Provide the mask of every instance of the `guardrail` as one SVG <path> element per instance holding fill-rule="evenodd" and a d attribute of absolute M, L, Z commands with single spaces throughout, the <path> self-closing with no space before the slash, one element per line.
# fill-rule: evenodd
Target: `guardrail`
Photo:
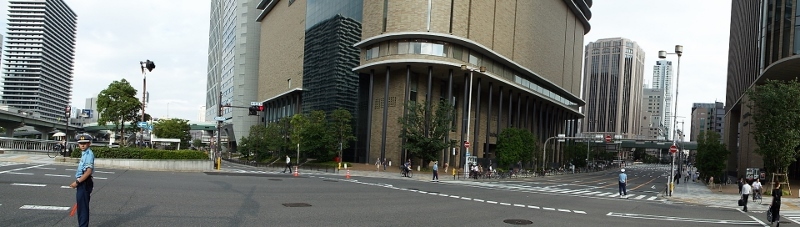
<path fill-rule="evenodd" d="M 5 151 L 24 152 L 36 152 L 45 153 L 53 150 L 55 146 L 62 142 L 57 140 L 52 140 L 30 139 L 18 138 L 0 137 L 0 151 L 7 152 Z M 68 142 L 67 145 L 69 150 L 74 150 L 78 145 L 74 142 Z"/>

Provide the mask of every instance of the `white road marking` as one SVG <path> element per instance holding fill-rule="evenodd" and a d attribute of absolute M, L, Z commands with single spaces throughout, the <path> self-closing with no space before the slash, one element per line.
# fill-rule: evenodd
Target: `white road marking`
<path fill-rule="evenodd" d="M 62 177 L 72 177 L 68 175 L 67 175 L 51 174 L 43 174 L 46 176 Z"/>
<path fill-rule="evenodd" d="M 93 179 L 97 179 L 104 180 L 108 178 L 98 177 L 93 177 Z"/>
<path fill-rule="evenodd" d="M 646 200 L 652 200 L 650 201 L 657 199 L 657 197 L 655 196 L 652 196 Z"/>
<path fill-rule="evenodd" d="M 499 203 L 498 202 L 492 201 L 486 201 L 486 203 L 495 204 Z"/>
<path fill-rule="evenodd" d="M 13 172 L 9 172 L 5 174 L 9 174 L 24 175 L 33 175 L 33 173 L 23 173 Z"/>
<path fill-rule="evenodd" d="M 572 212 L 582 214 L 588 214 L 586 212 L 582 211 L 575 210 Z"/>
<path fill-rule="evenodd" d="M 555 208 L 542 207 L 543 210 L 546 210 L 555 211 Z"/>
<path fill-rule="evenodd" d="M 43 187 L 47 185 L 43 184 L 35 184 L 19 183 L 13 183 L 10 185 L 19 186 L 24 186 L 39 187 Z"/>
<path fill-rule="evenodd" d="M 512 205 L 509 203 L 498 203 L 501 205 Z"/>
<path fill-rule="evenodd" d="M 521 204 L 513 204 L 513 206 L 518 207 L 525 207 L 525 205 Z"/>
<path fill-rule="evenodd" d="M 69 189 L 73 189 L 69 186 L 62 186 L 59 188 L 66 189 L 64 188 Z"/>
<path fill-rule="evenodd" d="M 47 165 L 48 164 L 42 164 L 40 165 L 39 165 L 27 167 L 20 168 L 8 170 L 0 172 L 0 174 L 2 174 L 16 171 L 21 170 L 36 168 Z"/>
<path fill-rule="evenodd" d="M 571 210 L 565 209 L 558 209 L 558 211 L 565 212 L 571 212 Z"/>
<path fill-rule="evenodd" d="M 465 197 L 461 197 L 461 199 L 466 200 L 472 200 L 472 198 Z"/>
<path fill-rule="evenodd" d="M 70 209 L 70 207 L 51 206 L 33 205 L 24 205 L 19 208 L 19 209 L 38 210 L 46 210 L 61 211 L 65 211 Z"/>
<path fill-rule="evenodd" d="M 647 196 L 645 195 L 640 195 L 634 198 L 635 199 L 641 199 Z"/>
<path fill-rule="evenodd" d="M 529 208 L 536 209 L 540 209 L 540 207 L 536 206 L 532 206 L 528 205 L 527 207 Z"/>
<path fill-rule="evenodd" d="M 473 201 L 482 202 L 486 202 L 484 200 L 478 199 L 473 199 Z"/>
<path fill-rule="evenodd" d="M 691 222 L 706 223 L 725 224 L 748 225 L 758 224 L 760 223 L 765 226 L 768 226 L 761 221 L 754 218 L 757 221 L 737 220 L 725 220 L 713 219 L 693 218 L 673 217 L 667 216 L 653 215 L 641 214 L 619 213 L 609 212 L 607 216 L 615 217 L 640 219 L 655 220 L 678 221 Z"/>
<path fill-rule="evenodd" d="M 460 198 L 460 196 L 452 195 L 451 195 L 448 197 L 455 198 Z"/>
<path fill-rule="evenodd" d="M 41 168 L 36 168 L 36 169 L 51 170 L 55 170 L 55 168 L 45 167 L 39 167 Z"/>

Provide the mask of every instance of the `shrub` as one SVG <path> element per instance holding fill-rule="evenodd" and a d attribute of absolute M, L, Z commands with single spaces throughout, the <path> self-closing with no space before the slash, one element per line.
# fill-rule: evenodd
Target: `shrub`
<path fill-rule="evenodd" d="M 208 159 L 208 156 L 204 152 L 195 150 L 162 150 L 145 148 L 125 147 L 116 148 L 100 147 L 92 147 L 91 149 L 95 156 L 95 158 L 104 158 L 127 159 L 176 159 L 199 160 Z M 78 158 L 81 156 L 81 151 L 77 149 L 72 152 L 71 157 Z"/>

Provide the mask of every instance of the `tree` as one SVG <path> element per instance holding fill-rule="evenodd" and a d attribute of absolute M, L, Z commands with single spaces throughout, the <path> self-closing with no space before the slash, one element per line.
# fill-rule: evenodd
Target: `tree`
<path fill-rule="evenodd" d="M 162 119 L 155 122 L 153 132 L 156 137 L 163 138 L 175 138 L 180 139 L 181 147 L 188 147 L 189 141 L 191 140 L 191 136 L 190 132 L 191 128 L 187 120 L 183 119 Z"/>
<path fill-rule="evenodd" d="M 292 127 L 290 123 L 290 119 L 288 117 L 284 117 L 277 122 L 273 122 L 268 124 L 264 130 L 264 138 L 266 145 L 265 150 L 260 152 L 268 152 L 269 154 L 273 154 L 274 152 L 281 151 L 287 154 L 293 152 L 287 152 L 293 147 L 289 140 L 290 134 Z M 258 157 L 267 157 L 268 154 L 260 153 Z"/>
<path fill-rule="evenodd" d="M 203 148 L 203 144 L 201 139 L 194 139 L 192 142 L 192 146 L 197 149 L 201 148 L 202 146 Z"/>
<path fill-rule="evenodd" d="M 441 151 L 455 144 L 451 141 L 445 141 L 445 137 L 452 129 L 452 122 L 454 115 L 453 107 L 444 100 L 442 100 L 437 104 L 432 106 L 429 122 L 425 121 L 425 117 L 428 113 L 425 102 L 406 102 L 405 104 L 408 111 L 407 115 L 398 118 L 398 122 L 402 127 L 399 137 L 406 140 L 404 147 L 413 156 L 422 159 L 422 163 L 427 163 L 433 160 L 437 160 L 437 152 Z"/>
<path fill-rule="evenodd" d="M 97 109 L 99 113 L 102 113 L 98 121 L 99 125 L 104 126 L 109 122 L 115 123 L 115 131 L 123 138 L 125 138 L 125 121 L 136 121 L 137 112 L 142 109 L 142 104 L 136 97 L 137 90 L 130 85 L 127 80 L 123 79 L 120 81 L 114 81 L 105 89 L 100 92 L 97 99 Z M 122 145 L 126 143 L 126 139 L 122 139 Z"/>
<path fill-rule="evenodd" d="M 333 131 L 333 135 L 336 140 L 341 146 L 338 150 L 341 156 L 341 151 L 348 148 L 351 141 L 355 140 L 355 136 L 353 134 L 353 127 L 351 124 L 352 116 L 350 112 L 344 109 L 340 108 L 333 111 L 330 117 L 331 119 L 329 128 Z"/>
<path fill-rule="evenodd" d="M 800 83 L 796 78 L 789 81 L 767 80 L 765 84 L 759 85 L 747 92 L 747 96 L 751 101 L 748 105 L 751 109 L 752 121 L 744 124 L 754 124 L 754 138 L 759 148 L 754 151 L 762 157 L 767 173 L 786 173 L 790 164 L 796 161 L 799 152 L 795 149 L 800 143 L 800 98 Z"/>
<path fill-rule="evenodd" d="M 267 126 L 261 125 L 254 125 L 250 127 L 250 131 L 247 137 L 243 137 L 240 142 L 238 151 L 247 159 L 251 154 L 255 154 L 256 159 L 260 160 L 267 156 L 267 151 L 269 147 L 267 137 Z"/>
<path fill-rule="evenodd" d="M 586 143 L 572 143 L 564 146 L 564 160 L 569 163 L 571 163 L 577 167 L 586 167 L 587 161 L 586 163 L 587 152 L 588 152 Z"/>
<path fill-rule="evenodd" d="M 521 161 L 533 160 L 533 155 L 539 148 L 533 134 L 528 130 L 516 128 L 504 128 L 498 138 L 496 151 L 498 166 L 502 167 L 514 165 L 518 162 Z M 540 154 L 542 152 L 536 152 Z"/>
<path fill-rule="evenodd" d="M 304 132 L 307 127 L 309 123 L 307 118 L 302 114 L 294 114 L 290 120 L 289 126 L 291 127 L 290 131 L 287 131 L 287 135 L 290 135 L 289 140 L 290 138 L 290 144 L 294 149 L 297 145 L 301 151 L 307 149 L 304 142 L 303 136 L 305 132 Z M 298 159 L 299 161 L 299 157 L 295 157 Z"/>
<path fill-rule="evenodd" d="M 325 111 L 317 110 L 308 114 L 307 118 L 307 122 L 301 134 L 302 140 L 305 147 L 304 151 L 309 157 L 324 160 L 331 160 L 338 152 L 338 142 L 334 136 L 334 134 L 328 126 Z"/>
<path fill-rule="evenodd" d="M 698 145 L 696 157 L 696 164 L 697 169 L 702 175 L 702 180 L 709 176 L 715 176 L 720 180 L 726 165 L 728 152 L 724 144 L 720 143 L 720 135 L 713 131 L 709 131 L 705 132 L 700 132 L 698 136 L 697 143 Z"/>

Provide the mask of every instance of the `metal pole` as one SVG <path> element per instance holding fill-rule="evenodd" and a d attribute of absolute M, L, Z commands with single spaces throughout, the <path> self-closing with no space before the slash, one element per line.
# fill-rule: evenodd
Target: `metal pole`
<path fill-rule="evenodd" d="M 216 146 L 216 150 L 213 155 L 213 160 L 216 164 L 217 160 L 221 154 L 221 133 L 222 121 L 217 120 L 217 135 Z M 218 117 L 222 117 L 222 103 L 221 105 L 222 92 L 220 91 L 218 95 Z"/>
<path fill-rule="evenodd" d="M 143 91 L 142 95 L 143 95 L 142 103 L 141 122 L 145 122 L 145 118 L 146 96 L 146 74 L 145 70 L 142 70 L 143 78 Z M 144 142 L 144 128 L 140 128 L 140 137 L 139 142 L 142 143 Z M 137 147 L 141 147 L 141 144 L 137 144 Z"/>
<path fill-rule="evenodd" d="M 673 145 L 676 145 L 677 141 L 677 114 L 679 85 L 680 69 L 680 58 L 682 54 L 678 53 L 676 83 L 675 100 L 674 104 L 673 123 Z M 675 155 L 673 152 L 672 156 L 672 160 L 670 178 L 670 186 L 674 184 L 675 164 Z M 670 187 L 670 197 L 672 194 L 672 187 Z"/>
<path fill-rule="evenodd" d="M 471 108 L 472 96 L 472 86 L 473 69 L 470 69 L 470 71 L 468 85 L 467 89 L 469 89 L 468 95 L 467 112 L 466 137 L 465 141 L 469 141 L 470 131 Z M 467 159 L 469 156 L 469 148 L 465 147 L 466 157 L 464 160 L 464 170 L 466 176 L 467 174 L 468 177 L 469 171 L 468 166 Z M 463 140 L 462 143 L 464 142 Z"/>

